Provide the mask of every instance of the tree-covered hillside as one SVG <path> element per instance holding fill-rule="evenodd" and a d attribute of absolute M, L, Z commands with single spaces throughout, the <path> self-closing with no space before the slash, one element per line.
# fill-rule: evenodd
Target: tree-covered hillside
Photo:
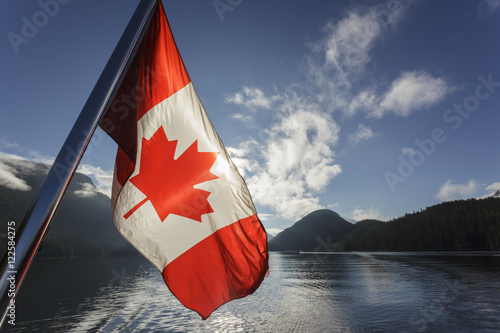
<path fill-rule="evenodd" d="M 352 235 L 344 240 L 342 245 L 344 250 L 369 251 L 446 251 L 469 250 L 500 250 L 500 198 L 473 199 L 445 202 L 428 208 L 422 211 L 406 215 L 381 225 L 360 236 Z"/>

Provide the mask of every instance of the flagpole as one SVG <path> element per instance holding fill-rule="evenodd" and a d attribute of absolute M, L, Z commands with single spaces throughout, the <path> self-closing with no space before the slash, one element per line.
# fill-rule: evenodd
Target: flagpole
<path fill-rule="evenodd" d="M 50 225 L 51 221 L 92 136 L 110 102 L 116 93 L 116 87 L 120 84 L 140 43 L 154 11 L 160 0 L 141 0 L 105 67 L 89 97 L 46 177 L 37 195 L 19 227 L 15 231 L 15 241 L 7 240 L 8 250 L 0 265 L 2 276 L 0 282 L 0 305 L 1 315 L 0 328 L 7 318 L 15 318 L 15 298 Z"/>

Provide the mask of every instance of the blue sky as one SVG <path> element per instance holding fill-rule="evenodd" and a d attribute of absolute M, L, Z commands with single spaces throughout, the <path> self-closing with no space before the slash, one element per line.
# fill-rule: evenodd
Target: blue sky
<path fill-rule="evenodd" d="M 415 0 L 363 1 L 252 1 L 248 0 L 180 1 L 163 1 L 178 46 L 194 85 L 215 127 L 245 178 L 265 227 L 283 229 L 314 209 L 329 208 L 352 221 L 368 218 L 390 219 L 443 201 L 489 195 L 500 189 L 498 135 L 500 96 L 500 1 Z M 137 5 L 139 0 L 42 0 L 38 1 L 1 1 L 0 6 L 0 101 L 0 157 L 19 157 L 34 161 L 51 162 L 59 150 Z M 116 145 L 98 129 L 78 171 L 89 174 L 101 191 L 109 192 Z M 0 185 L 23 188 L 16 173 L 0 162 Z"/>

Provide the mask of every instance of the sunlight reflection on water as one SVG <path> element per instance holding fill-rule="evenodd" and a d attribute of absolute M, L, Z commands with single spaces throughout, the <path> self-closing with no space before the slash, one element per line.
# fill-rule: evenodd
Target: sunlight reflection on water
<path fill-rule="evenodd" d="M 490 332 L 500 328 L 500 258 L 497 253 L 479 254 L 464 254 L 338 253 L 325 255 L 270 253 L 270 273 L 255 294 L 223 305 L 204 321 L 194 312 L 185 308 L 172 295 L 165 285 L 159 272 L 147 262 L 128 268 L 126 260 L 109 274 L 109 263 L 101 267 L 108 267 L 108 275 L 104 274 L 92 284 L 76 283 L 66 290 L 67 278 L 77 269 L 81 269 L 80 275 L 89 279 L 93 271 L 80 261 L 59 263 L 55 262 L 45 263 L 62 280 L 56 281 L 40 264 L 38 277 L 51 279 L 52 301 L 44 308 L 30 307 L 30 314 L 19 314 L 19 325 L 1 330 L 12 332 L 62 331 L 79 332 L 366 332 L 404 332 L 463 331 Z M 33 295 L 39 289 L 28 287 Z M 20 304 L 29 304 L 20 300 Z"/>

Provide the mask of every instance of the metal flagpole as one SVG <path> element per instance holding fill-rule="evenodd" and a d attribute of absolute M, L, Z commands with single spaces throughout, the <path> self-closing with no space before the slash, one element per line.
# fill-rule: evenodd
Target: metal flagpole
<path fill-rule="evenodd" d="M 35 256 L 60 202 L 100 120 L 112 99 L 116 93 L 115 89 L 121 82 L 140 43 L 159 0 L 141 0 L 105 67 L 74 125 L 48 173 L 36 197 L 19 227 L 15 232 L 15 240 L 8 238 L 8 252 L 3 259 L 0 265 L 2 274 L 0 282 L 0 303 L 1 315 L 0 328 L 8 315 L 15 315 L 15 298 L 30 266 Z"/>

